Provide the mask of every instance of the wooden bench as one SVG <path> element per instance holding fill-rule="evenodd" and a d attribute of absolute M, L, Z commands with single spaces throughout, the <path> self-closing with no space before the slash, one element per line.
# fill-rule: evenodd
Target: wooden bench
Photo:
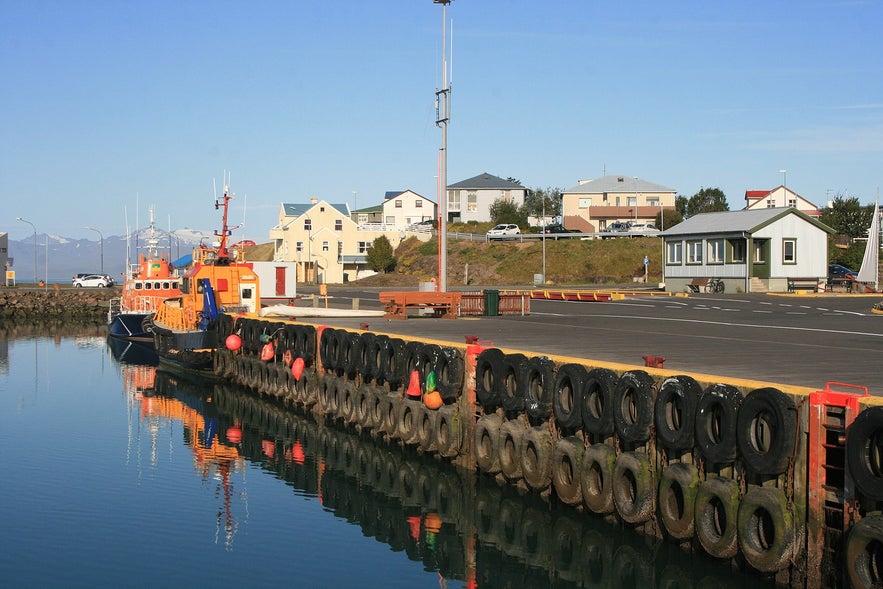
<path fill-rule="evenodd" d="M 818 292 L 818 287 L 821 280 L 817 277 L 788 277 L 787 282 L 788 288 L 788 292 L 794 292 L 797 290 L 810 290 L 813 292 Z"/>
<path fill-rule="evenodd" d="M 389 318 L 406 319 L 409 309 L 418 311 L 431 310 L 435 317 L 450 318 L 452 319 L 458 317 L 461 298 L 461 293 L 457 292 L 396 291 L 379 293 L 379 300 L 384 305 L 385 317 Z"/>
<path fill-rule="evenodd" d="M 709 281 L 709 278 L 693 278 L 691 282 L 687 284 L 689 290 L 694 293 L 698 293 L 702 291 L 707 285 Z"/>

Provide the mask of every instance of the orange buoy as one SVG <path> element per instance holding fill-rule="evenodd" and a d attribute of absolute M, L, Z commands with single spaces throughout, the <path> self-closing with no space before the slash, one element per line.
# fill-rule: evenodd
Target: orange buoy
<path fill-rule="evenodd" d="M 291 455 L 294 462 L 299 465 L 303 465 L 305 461 L 305 453 L 302 445 L 300 441 L 296 440 L 293 445 L 291 449 Z"/>
<path fill-rule="evenodd" d="M 226 430 L 226 436 L 228 441 L 233 444 L 237 444 L 241 441 L 242 437 L 242 431 L 240 427 L 236 426 L 232 426 Z"/>
<path fill-rule="evenodd" d="M 262 347 L 260 356 L 261 360 L 268 361 L 273 359 L 275 355 L 275 347 L 272 341 L 269 341 Z"/>
<path fill-rule="evenodd" d="M 440 394 L 436 389 L 434 391 L 427 393 L 423 396 L 423 401 L 426 406 L 430 409 L 435 410 L 439 408 L 443 405 L 443 400 Z"/>
<path fill-rule="evenodd" d="M 303 358 L 297 357 L 291 364 L 291 371 L 295 381 L 299 381 L 302 375 L 304 368 L 304 362 Z"/>
<path fill-rule="evenodd" d="M 272 440 L 263 439 L 262 442 L 262 450 L 264 454 L 269 458 L 274 458 L 275 454 L 275 442 Z"/>
<path fill-rule="evenodd" d="M 424 527 L 427 532 L 434 533 L 438 533 L 441 529 L 442 521 L 438 514 L 434 512 L 430 512 L 424 516 Z"/>
<path fill-rule="evenodd" d="M 406 392 L 407 396 L 417 398 L 421 397 L 421 389 L 420 385 L 419 374 L 417 370 L 412 370 L 411 372 L 409 384 Z"/>
<path fill-rule="evenodd" d="M 242 341 L 240 336 L 234 333 L 228 336 L 225 341 L 225 345 L 228 350 L 235 352 L 240 350 L 242 345 Z"/>

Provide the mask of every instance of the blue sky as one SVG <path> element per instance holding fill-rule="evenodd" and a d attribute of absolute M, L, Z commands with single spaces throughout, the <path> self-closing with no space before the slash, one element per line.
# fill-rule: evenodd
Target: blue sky
<path fill-rule="evenodd" d="M 0 64 L 3 80 L 0 156 L 0 186 L 4 202 L 1 230 L 20 240 L 33 232 L 18 216 L 33 222 L 40 233 L 98 239 L 85 225 L 119 236 L 147 219 L 147 206 L 153 203 L 161 227 L 214 229 L 213 186 L 229 170 L 237 198 L 231 219 L 246 224 L 237 235 L 265 241 L 282 202 L 307 202 L 311 196 L 362 207 L 380 203 L 385 191 L 410 189 L 436 201 L 437 156 L 442 134 L 435 124 L 434 92 L 441 84 L 442 8 L 429 0 L 200 1 L 0 0 Z M 709 2 L 454 0 L 447 10 L 453 33 L 452 121 L 449 127 L 449 184 L 486 172 L 519 179 L 525 186 L 567 188 L 605 173 L 637 176 L 689 196 L 703 187 L 721 187 L 732 209 L 744 207 L 744 191 L 786 185 L 819 206 L 838 193 L 872 203 L 883 180 L 883 0 Z"/>

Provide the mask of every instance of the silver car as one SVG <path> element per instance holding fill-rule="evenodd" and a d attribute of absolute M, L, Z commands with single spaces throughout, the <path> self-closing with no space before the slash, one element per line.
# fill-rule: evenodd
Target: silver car
<path fill-rule="evenodd" d="M 73 277 L 72 286 L 76 288 L 89 287 L 94 287 L 103 288 L 113 285 L 112 281 L 108 276 L 95 274 Z"/>
<path fill-rule="evenodd" d="M 498 224 L 487 232 L 486 237 L 488 240 L 513 238 L 521 233 L 520 228 L 515 224 Z"/>

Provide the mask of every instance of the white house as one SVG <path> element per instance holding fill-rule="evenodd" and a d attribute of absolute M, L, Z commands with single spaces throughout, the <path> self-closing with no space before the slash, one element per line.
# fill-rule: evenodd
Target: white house
<path fill-rule="evenodd" d="M 745 193 L 746 209 L 753 209 L 787 207 L 794 207 L 811 217 L 818 219 L 821 213 L 820 209 L 813 203 L 804 198 L 782 185 L 771 190 L 747 190 Z"/>
<path fill-rule="evenodd" d="M 414 224 L 424 221 L 437 219 L 437 210 L 436 203 L 410 190 L 386 192 L 382 208 L 383 224 L 389 229 L 404 229 Z"/>
<path fill-rule="evenodd" d="M 663 232 L 665 262 L 663 275 L 667 290 L 677 292 L 684 291 L 696 279 L 719 278 L 724 281 L 727 292 L 783 292 L 788 290 L 789 281 L 798 278 L 825 282 L 827 275 L 827 240 L 833 229 L 793 207 L 777 207 L 698 214 Z"/>
<path fill-rule="evenodd" d="M 523 205 L 527 189 L 519 183 L 497 177 L 488 173 L 484 173 L 477 176 L 447 186 L 447 208 L 448 222 L 490 222 L 490 206 L 496 201 L 501 199 L 513 203 L 517 208 Z"/>
<path fill-rule="evenodd" d="M 259 279 L 261 287 L 261 298 L 265 300 L 277 299 L 288 299 L 296 297 L 297 262 L 276 260 L 274 261 L 252 261 L 253 270 Z"/>

